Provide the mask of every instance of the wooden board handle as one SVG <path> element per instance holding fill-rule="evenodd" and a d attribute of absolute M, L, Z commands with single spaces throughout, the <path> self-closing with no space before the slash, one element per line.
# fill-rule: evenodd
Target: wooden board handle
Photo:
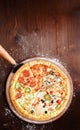
<path fill-rule="evenodd" d="M 16 62 L 9 54 L 0 44 L 0 56 L 7 60 L 8 62 L 14 65 L 16 64 Z"/>

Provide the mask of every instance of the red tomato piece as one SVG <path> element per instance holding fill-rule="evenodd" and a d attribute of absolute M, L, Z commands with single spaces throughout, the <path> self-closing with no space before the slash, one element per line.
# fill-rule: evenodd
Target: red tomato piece
<path fill-rule="evenodd" d="M 34 77 L 30 77 L 29 81 L 30 79 L 30 83 L 29 83 L 31 87 L 35 87 L 36 83 L 35 78 Z"/>
<path fill-rule="evenodd" d="M 31 84 L 30 85 L 31 87 L 35 87 L 36 83 L 37 82 L 33 81 L 29 83 Z"/>
<path fill-rule="evenodd" d="M 26 79 L 26 81 L 24 77 L 19 77 L 18 80 L 19 82 L 25 85 L 27 85 L 29 81 Z"/>
<path fill-rule="evenodd" d="M 29 77 L 30 75 L 29 71 L 27 70 L 26 70 L 22 71 L 22 72 L 25 77 Z"/>
<path fill-rule="evenodd" d="M 40 70 L 39 66 L 40 65 L 36 64 L 32 66 L 31 69 L 38 70 L 36 71 Z"/>
<path fill-rule="evenodd" d="M 43 71 L 46 71 L 48 67 L 47 65 L 40 64 L 42 65 L 40 65 L 43 69 Z"/>
<path fill-rule="evenodd" d="M 24 77 L 19 77 L 18 80 L 21 84 L 22 83 L 24 82 Z"/>
<path fill-rule="evenodd" d="M 60 82 L 61 86 L 63 83 L 61 80 Z"/>
<path fill-rule="evenodd" d="M 50 94 L 53 94 L 53 91 L 50 91 Z"/>
<path fill-rule="evenodd" d="M 59 72 L 57 76 L 60 77 L 61 77 L 61 74 Z"/>
<path fill-rule="evenodd" d="M 20 98 L 22 96 L 22 92 L 21 94 L 20 92 L 16 94 L 16 99 Z"/>
<path fill-rule="evenodd" d="M 59 105 L 61 102 L 61 100 L 59 99 L 56 101 Z"/>
<path fill-rule="evenodd" d="M 41 88 L 35 88 L 35 91 L 37 91 Z"/>

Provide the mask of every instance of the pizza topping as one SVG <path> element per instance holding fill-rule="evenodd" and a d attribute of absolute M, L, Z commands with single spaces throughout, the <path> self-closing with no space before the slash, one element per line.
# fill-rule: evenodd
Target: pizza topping
<path fill-rule="evenodd" d="M 20 83 L 23 83 L 24 79 L 23 77 L 19 77 L 18 80 Z"/>
<path fill-rule="evenodd" d="M 40 67 L 42 67 L 43 72 L 47 72 L 46 71 L 48 68 L 48 66 L 43 64 L 40 64 Z"/>
<path fill-rule="evenodd" d="M 22 94 L 23 93 L 19 92 L 16 94 L 16 99 L 21 98 Z"/>
<path fill-rule="evenodd" d="M 60 82 L 61 86 L 63 83 L 61 80 Z"/>
<path fill-rule="evenodd" d="M 31 112 L 32 115 L 34 112 L 34 110 L 29 111 Z"/>
<path fill-rule="evenodd" d="M 59 99 L 56 101 L 59 105 L 61 102 L 61 100 Z"/>
<path fill-rule="evenodd" d="M 31 69 L 33 69 L 37 71 L 40 71 L 40 68 L 38 64 L 36 64 L 32 66 Z"/>
<path fill-rule="evenodd" d="M 29 81 L 30 79 L 29 83 L 31 87 L 35 87 L 36 85 L 36 81 L 34 77 L 30 77 Z"/>
<path fill-rule="evenodd" d="M 25 88 L 25 92 L 30 93 L 31 92 L 31 88 L 30 87 L 26 87 L 28 88 Z"/>
<path fill-rule="evenodd" d="M 61 77 L 61 74 L 58 72 L 57 76 L 60 77 Z"/>
<path fill-rule="evenodd" d="M 49 94 L 45 94 L 44 96 L 45 100 L 51 100 L 51 96 Z"/>
<path fill-rule="evenodd" d="M 46 114 L 49 112 L 45 111 L 45 115 Z"/>
<path fill-rule="evenodd" d="M 42 98 L 41 101 L 43 104 L 45 102 Z"/>
<path fill-rule="evenodd" d="M 30 76 L 30 74 L 28 70 L 24 70 L 23 72 L 22 70 L 22 74 L 26 77 Z"/>
<path fill-rule="evenodd" d="M 54 80 L 55 82 L 56 76 L 54 75 L 49 74 L 43 77 L 43 85 L 46 86 L 50 86 L 54 85 Z"/>
<path fill-rule="evenodd" d="M 35 87 L 36 86 L 36 82 L 35 81 L 31 81 L 30 84 L 31 87 Z"/>
<path fill-rule="evenodd" d="M 53 93 L 52 89 L 49 93 L 52 95 Z"/>
<path fill-rule="evenodd" d="M 15 84 L 16 91 L 17 90 L 19 90 L 22 86 L 22 84 L 18 82 Z"/>
<path fill-rule="evenodd" d="M 51 103 L 53 104 L 54 102 L 52 99 Z"/>

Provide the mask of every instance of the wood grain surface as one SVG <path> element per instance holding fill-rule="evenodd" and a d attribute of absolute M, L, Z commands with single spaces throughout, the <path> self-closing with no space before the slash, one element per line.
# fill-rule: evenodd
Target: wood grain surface
<path fill-rule="evenodd" d="M 20 62 L 25 59 L 38 56 L 53 57 L 54 57 L 61 61 L 64 66 L 66 67 L 70 74 L 72 78 L 74 87 L 74 91 L 72 103 L 67 111 L 61 118 L 54 122 L 47 124 L 40 125 L 32 124 L 22 121 L 16 117 L 10 109 L 7 103 L 5 93 L 5 89 L 6 80 L 12 68 L 12 65 L 8 63 L 8 62 L 1 58 L 0 59 L 0 129 L 3 130 L 80 130 L 80 0 L 0 0 L 0 43 L 9 53 L 14 58 L 16 62 Z"/>

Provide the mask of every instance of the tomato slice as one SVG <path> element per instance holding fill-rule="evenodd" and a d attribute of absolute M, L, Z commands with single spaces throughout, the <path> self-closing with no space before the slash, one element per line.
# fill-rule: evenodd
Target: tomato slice
<path fill-rule="evenodd" d="M 34 77 L 30 77 L 29 81 L 31 81 L 29 83 L 31 87 L 35 87 L 36 83 L 35 78 Z"/>
<path fill-rule="evenodd" d="M 53 91 L 50 91 L 51 96 L 53 93 Z"/>
<path fill-rule="evenodd" d="M 19 77 L 18 80 L 20 83 L 24 83 L 24 77 Z"/>
<path fill-rule="evenodd" d="M 60 82 L 61 86 L 63 83 L 61 80 Z"/>
<path fill-rule="evenodd" d="M 35 81 L 31 81 L 30 84 L 31 87 L 35 87 L 36 83 Z"/>
<path fill-rule="evenodd" d="M 28 84 L 28 80 L 26 78 L 26 81 L 24 77 L 19 77 L 18 80 L 18 82 L 23 84 L 26 85 Z"/>
<path fill-rule="evenodd" d="M 43 71 L 46 71 L 48 67 L 47 65 L 40 64 L 40 67 L 42 67 Z"/>
<path fill-rule="evenodd" d="M 38 70 L 36 71 L 40 70 L 40 68 L 38 64 L 36 64 L 32 66 L 31 69 Z"/>
<path fill-rule="evenodd" d="M 29 77 L 30 76 L 30 72 L 28 70 L 24 70 L 23 72 L 22 70 L 22 74 L 26 77 Z"/>
<path fill-rule="evenodd" d="M 56 101 L 59 105 L 61 102 L 61 100 L 59 99 Z"/>
<path fill-rule="evenodd" d="M 56 75 L 59 77 L 61 77 L 61 74 L 59 73 Z"/>
<path fill-rule="evenodd" d="M 22 92 L 21 94 L 20 92 L 16 94 L 16 99 L 20 98 L 22 96 Z"/>

